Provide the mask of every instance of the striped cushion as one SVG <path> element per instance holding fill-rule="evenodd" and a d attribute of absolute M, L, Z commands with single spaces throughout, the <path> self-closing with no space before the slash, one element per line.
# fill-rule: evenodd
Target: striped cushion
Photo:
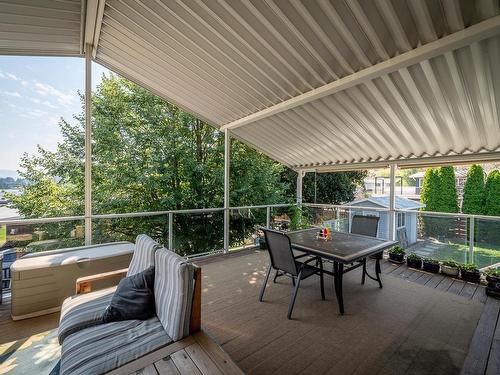
<path fill-rule="evenodd" d="M 109 304 L 117 286 L 112 287 L 85 294 L 77 295 L 66 298 L 63 303 L 61 309 L 60 321 L 58 331 L 58 340 L 61 345 L 66 337 L 84 328 L 93 326 L 99 323 L 103 313 Z"/>
<path fill-rule="evenodd" d="M 156 252 L 155 259 L 155 279 L 154 288 L 156 307 L 156 312 L 159 319 L 170 337 L 175 341 L 179 340 L 189 335 L 189 328 L 193 295 L 194 283 L 194 266 L 183 258 L 176 254 L 164 248 L 162 248 Z"/>
<path fill-rule="evenodd" d="M 162 247 L 162 246 L 148 236 L 143 234 L 137 236 L 135 246 L 135 248 L 131 262 L 128 269 L 127 276 L 133 275 L 143 271 L 151 266 L 154 266 L 155 256 L 155 251 Z"/>
<path fill-rule="evenodd" d="M 155 317 L 144 321 L 136 320 L 128 320 L 91 327 L 68 336 L 62 346 L 60 369 L 60 375 L 94 375 L 103 374 L 167 345 L 172 342 L 158 319 Z"/>

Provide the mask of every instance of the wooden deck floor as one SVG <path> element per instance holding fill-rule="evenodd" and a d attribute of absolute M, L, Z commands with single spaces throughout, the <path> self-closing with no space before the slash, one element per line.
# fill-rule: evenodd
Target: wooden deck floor
<path fill-rule="evenodd" d="M 474 339 L 484 351 L 484 341 L 475 328 L 491 331 L 488 351 L 500 346 L 500 323 L 491 327 L 493 318 L 486 319 L 484 287 L 437 275 L 429 274 L 387 262 L 382 263 L 384 289 L 379 289 L 375 282 L 368 281 L 365 286 L 360 285 L 360 269 L 346 275 L 344 285 L 346 315 L 339 316 L 331 278 L 326 278 L 327 301 L 321 301 L 318 280 L 314 277 L 307 279 L 299 291 L 292 321 L 285 318 L 291 287 L 290 280 L 283 279 L 267 288 L 264 303 L 257 302 L 268 260 L 267 252 L 250 250 L 239 253 L 196 261 L 203 268 L 202 327 L 230 356 L 242 370 L 249 374 L 457 374 L 462 367 Z M 0 344 L 13 341 L 58 327 L 58 313 L 13 323 L 10 318 L 8 301 L 0 307 Z M 486 359 L 498 360 L 497 356 L 486 355 Z M 495 315 L 489 307 L 489 317 Z M 467 359 L 476 363 L 475 357 Z"/>

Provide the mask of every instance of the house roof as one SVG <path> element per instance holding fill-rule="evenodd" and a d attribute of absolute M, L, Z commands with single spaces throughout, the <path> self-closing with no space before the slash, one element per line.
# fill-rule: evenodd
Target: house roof
<path fill-rule="evenodd" d="M 389 201 L 390 197 L 388 196 L 373 196 L 371 197 L 353 201 L 346 205 L 358 205 L 362 206 L 362 203 L 366 202 L 370 202 L 381 207 L 386 208 L 390 207 Z M 395 209 L 404 209 L 411 210 L 425 207 L 425 205 L 413 200 L 406 198 L 407 197 L 395 196 Z"/>
<path fill-rule="evenodd" d="M 385 165 L 389 162 L 410 165 L 424 165 L 432 160 L 487 160 L 500 158 L 500 73 L 496 65 L 500 58 L 500 7 L 498 1 L 460 0 L 412 1 L 278 1 L 222 1 L 48 0 L 9 0 L 0 2 L 0 54 L 83 56 L 87 44 L 94 60 L 221 129 L 227 129 L 237 138 L 292 168 L 325 170 Z"/>

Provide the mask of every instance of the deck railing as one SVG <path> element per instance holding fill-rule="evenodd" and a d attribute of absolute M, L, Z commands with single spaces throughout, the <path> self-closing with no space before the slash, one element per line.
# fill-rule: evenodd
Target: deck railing
<path fill-rule="evenodd" d="M 95 244 L 124 240 L 134 240 L 136 235 L 145 232 L 163 243 L 171 249 L 187 257 L 221 253 L 255 245 L 256 227 L 263 226 L 286 230 L 288 226 L 285 214 L 292 204 L 265 205 L 232 207 L 227 209 L 230 215 L 229 238 L 231 247 L 224 250 L 224 208 L 210 208 L 92 215 L 92 236 Z M 451 258 L 460 262 L 476 262 L 482 269 L 497 265 L 500 261 L 500 217 L 454 213 L 443 213 L 409 210 L 391 210 L 382 208 L 342 205 L 317 204 L 303 203 L 309 213 L 309 225 L 330 225 L 334 230 L 349 231 L 350 219 L 355 213 L 380 216 L 379 237 L 390 238 L 390 232 L 388 215 L 393 215 L 396 228 L 395 238 L 403 242 L 409 252 L 441 259 Z M 67 247 L 80 246 L 84 244 L 84 216 L 26 219 L 0 220 L 0 229 L 6 228 L 6 240 L 15 248 L 21 252 L 41 251 Z"/>

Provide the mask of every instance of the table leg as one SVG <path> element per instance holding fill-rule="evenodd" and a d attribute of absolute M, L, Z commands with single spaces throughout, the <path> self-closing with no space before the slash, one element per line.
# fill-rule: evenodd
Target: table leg
<path fill-rule="evenodd" d="M 376 273 L 376 277 L 379 284 L 379 288 L 381 288 L 383 287 L 380 275 L 381 273 L 380 260 L 377 256 L 375 267 Z"/>
<path fill-rule="evenodd" d="M 344 266 L 342 263 L 338 263 L 337 270 L 337 275 L 338 273 L 337 280 L 337 299 L 338 301 L 340 314 L 342 315 L 344 314 L 343 293 L 343 289 L 342 285 L 343 279 L 343 270 Z"/>

